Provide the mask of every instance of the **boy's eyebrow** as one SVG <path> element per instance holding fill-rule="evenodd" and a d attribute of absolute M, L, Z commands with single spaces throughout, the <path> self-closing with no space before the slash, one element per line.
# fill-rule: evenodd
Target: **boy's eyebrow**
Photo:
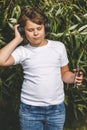
<path fill-rule="evenodd" d="M 26 29 L 33 29 L 33 27 L 26 27 Z M 42 27 L 40 24 L 38 27 L 35 28 L 37 28 Z"/>

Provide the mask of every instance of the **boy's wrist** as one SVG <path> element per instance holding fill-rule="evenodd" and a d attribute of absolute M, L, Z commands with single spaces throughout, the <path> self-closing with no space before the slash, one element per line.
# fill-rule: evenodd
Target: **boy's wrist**
<path fill-rule="evenodd" d="M 15 42 L 15 44 L 16 42 L 18 46 L 23 40 L 24 39 L 20 37 L 16 37 L 14 38 Z"/>

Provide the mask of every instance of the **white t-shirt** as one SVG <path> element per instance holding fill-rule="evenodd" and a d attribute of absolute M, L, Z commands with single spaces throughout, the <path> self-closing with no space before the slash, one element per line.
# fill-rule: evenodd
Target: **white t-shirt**
<path fill-rule="evenodd" d="M 66 50 L 64 44 L 60 42 L 56 41 L 48 40 L 48 41 L 47 45 L 39 47 L 33 47 L 29 44 L 22 46 L 17 47 L 12 54 L 13 58 L 14 56 L 15 64 L 21 64 L 23 68 L 24 75 L 24 79 L 21 91 L 21 101 L 26 104 L 38 106 L 45 106 L 59 104 L 64 101 L 64 95 L 63 82 L 61 78 L 61 72 L 60 67 L 64 66 L 68 64 L 68 60 Z"/>

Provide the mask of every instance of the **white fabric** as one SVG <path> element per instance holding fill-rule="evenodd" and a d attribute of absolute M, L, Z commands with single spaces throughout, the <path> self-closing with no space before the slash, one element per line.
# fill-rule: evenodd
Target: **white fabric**
<path fill-rule="evenodd" d="M 20 63 L 22 65 L 24 73 L 24 79 L 21 92 L 21 100 L 22 102 L 30 105 L 41 106 L 45 106 L 50 105 L 59 104 L 64 101 L 64 96 L 63 83 L 61 79 L 61 72 L 60 67 L 64 66 L 68 64 L 68 60 L 66 50 L 64 44 L 60 42 L 56 41 L 48 40 L 48 41 L 47 45 L 39 47 L 34 47 L 30 46 L 30 44 L 24 46 L 20 46 L 16 48 L 12 54 L 15 60 L 15 64 L 19 64 Z"/>

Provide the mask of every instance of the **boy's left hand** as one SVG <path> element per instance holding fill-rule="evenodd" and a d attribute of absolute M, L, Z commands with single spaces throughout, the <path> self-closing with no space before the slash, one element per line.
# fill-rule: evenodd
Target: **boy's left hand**
<path fill-rule="evenodd" d="M 73 82 L 77 85 L 75 86 L 78 86 L 82 85 L 83 77 L 83 72 L 80 71 L 79 73 L 75 70 L 77 69 L 74 69 L 75 77 L 75 81 Z"/>

